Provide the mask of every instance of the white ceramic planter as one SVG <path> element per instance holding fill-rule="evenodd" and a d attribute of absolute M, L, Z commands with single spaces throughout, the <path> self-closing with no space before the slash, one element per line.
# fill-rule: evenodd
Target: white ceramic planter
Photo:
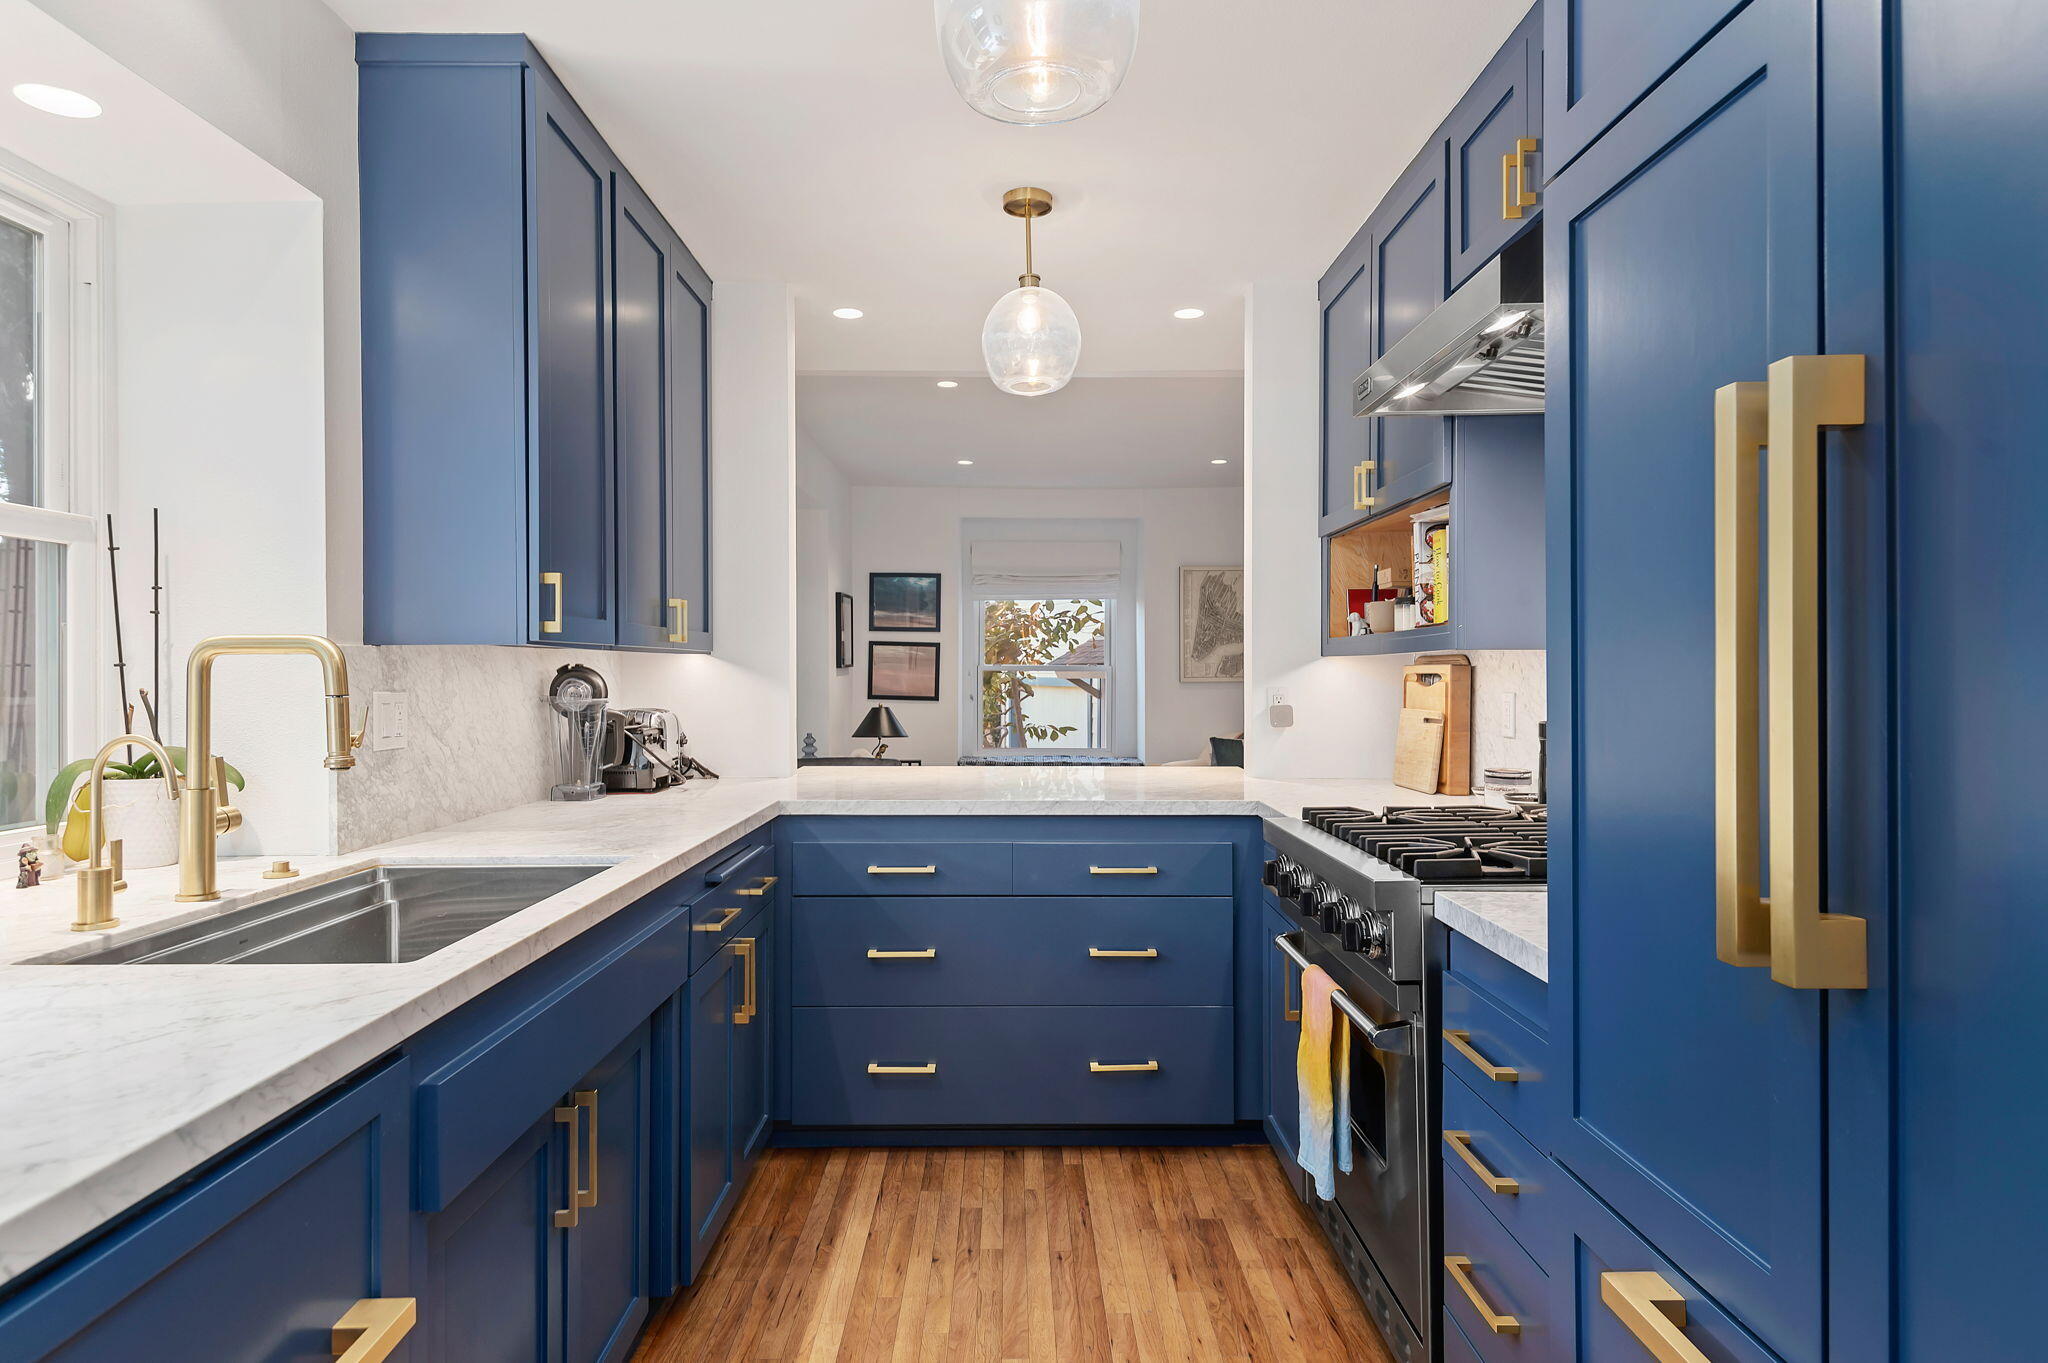
<path fill-rule="evenodd" d="M 109 781 L 104 782 L 106 838 L 122 841 L 123 869 L 142 869 L 174 864 L 178 853 L 178 808 L 161 779 Z"/>

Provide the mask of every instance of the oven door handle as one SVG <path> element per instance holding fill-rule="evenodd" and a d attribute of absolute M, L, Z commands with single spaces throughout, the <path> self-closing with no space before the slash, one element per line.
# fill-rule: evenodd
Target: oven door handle
<path fill-rule="evenodd" d="M 1412 1031 L 1409 1023 L 1379 1024 L 1362 1011 L 1340 987 L 1332 991 L 1331 1002 L 1373 1049 L 1396 1054 L 1413 1054 Z M 1299 934 L 1290 932 L 1274 937 L 1275 946 L 1297 966 L 1305 970 L 1313 964 L 1294 942 Z"/>

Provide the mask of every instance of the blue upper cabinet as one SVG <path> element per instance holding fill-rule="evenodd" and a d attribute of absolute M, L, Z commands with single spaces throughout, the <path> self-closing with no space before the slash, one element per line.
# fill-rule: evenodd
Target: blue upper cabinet
<path fill-rule="evenodd" d="M 707 384 L 709 280 L 526 39 L 515 36 L 359 34 L 365 409 L 365 634 L 370 643 L 534 643 L 675 650 L 708 649 Z"/>
<path fill-rule="evenodd" d="M 1371 281 L 1372 358 L 1378 358 L 1446 298 L 1446 203 L 1444 142 L 1433 138 L 1388 194 L 1364 228 L 1373 241 Z M 1375 452 L 1370 482 L 1373 515 L 1394 508 L 1449 483 L 1450 418 L 1417 417 L 1353 419 L 1367 429 Z M 1344 396 L 1348 404 L 1355 371 L 1345 379 Z"/>
<path fill-rule="evenodd" d="M 1535 89 L 1541 78 L 1541 6 L 1531 12 L 1455 108 L 1444 127 L 1449 193 L 1449 268 L 1451 288 L 1456 287 L 1538 218 L 1541 198 L 1540 145 L 1541 101 Z"/>
<path fill-rule="evenodd" d="M 1371 515 L 1372 425 L 1352 416 L 1352 382 L 1373 359 L 1371 263 L 1373 254 L 1370 229 L 1361 229 L 1320 282 L 1322 381 L 1321 436 L 1323 487 L 1320 521 L 1322 535 L 1346 528 Z"/>
<path fill-rule="evenodd" d="M 1677 64 L 1727 16 L 1740 7 L 1744 0 L 1561 0 L 1548 6 L 1543 21 L 1543 117 L 1546 163 L 1552 175 L 1562 170 Z"/>
<path fill-rule="evenodd" d="M 1815 352 L 1821 339 L 1820 160 L 1815 115 L 1818 65 L 1810 0 L 1755 0 L 1548 186 L 1545 297 L 1551 301 L 1547 419 L 1552 751 L 1572 755 L 1551 765 L 1552 1000 L 1561 1000 L 1555 1089 L 1566 1105 L 1553 1152 L 1630 1224 L 1789 1363 L 1822 1359 L 1825 996 L 1716 957 L 1716 390 L 1738 381 L 1762 381 L 1774 359 Z"/>

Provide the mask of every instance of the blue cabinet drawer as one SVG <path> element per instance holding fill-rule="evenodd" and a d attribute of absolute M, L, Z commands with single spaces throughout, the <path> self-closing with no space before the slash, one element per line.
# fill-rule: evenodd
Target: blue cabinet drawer
<path fill-rule="evenodd" d="M 1503 1225 L 1547 1273 L 1553 1271 L 1562 1219 L 1559 1184 L 1566 1176 L 1490 1105 L 1481 1100 L 1455 1073 L 1443 1076 L 1441 1152 L 1445 1169 L 1444 1183 L 1461 1182 Z"/>
<path fill-rule="evenodd" d="M 1481 1363 L 1480 1355 L 1464 1334 L 1449 1311 L 1445 1309 L 1439 1318 L 1439 1331 L 1442 1347 L 1443 1363 Z"/>
<path fill-rule="evenodd" d="M 1556 1363 L 1557 1332 L 1553 1327 L 1553 1302 L 1547 1275 L 1461 1180 L 1445 1178 L 1443 1202 L 1443 1308 L 1485 1363 Z"/>
<path fill-rule="evenodd" d="M 793 1119 L 797 1125 L 863 1127 L 1209 1125 L 1233 1121 L 1232 1009 L 1222 1007 L 961 1007 L 953 1008 L 796 1008 L 792 1013 Z"/>
<path fill-rule="evenodd" d="M 1233 892 L 1233 849 L 1229 843 L 1020 843 L 1016 845 L 1014 881 L 1015 893 L 1053 895 L 1137 895 L 1230 896 Z"/>
<path fill-rule="evenodd" d="M 1005 842 L 879 842 L 864 840 L 856 842 L 797 842 L 791 847 L 793 892 L 804 895 L 1004 895 L 1012 892 L 1012 844 Z"/>
<path fill-rule="evenodd" d="M 1233 902 L 1223 898 L 800 898 L 792 901 L 791 986 L 795 1006 L 1054 1004 L 1229 1004 L 1232 998 Z"/>
<path fill-rule="evenodd" d="M 756 911 L 770 902 L 780 878 L 775 873 L 772 846 L 761 845 L 750 848 L 714 871 L 707 887 L 690 904 L 689 970 L 694 973 L 738 935 Z"/>
<path fill-rule="evenodd" d="M 1454 970 L 1442 975 L 1442 1054 L 1445 1071 L 1454 1073 L 1541 1150 L 1548 1151 L 1550 1140 L 1549 1041 Z"/>

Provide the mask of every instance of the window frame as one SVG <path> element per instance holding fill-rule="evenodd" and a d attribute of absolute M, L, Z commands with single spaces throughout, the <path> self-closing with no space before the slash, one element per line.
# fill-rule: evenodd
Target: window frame
<path fill-rule="evenodd" d="M 973 755 L 991 758 L 1024 754 L 1101 757 L 1116 755 L 1117 738 L 1114 699 L 1125 680 L 1115 633 L 1123 603 L 1115 593 L 1099 596 L 1054 596 L 973 589 L 969 594 L 969 626 L 972 638 L 971 683 L 962 702 L 968 709 L 976 742 Z M 980 721 L 982 689 L 990 672 L 1049 672 L 1056 671 L 1100 675 L 1105 686 L 1097 702 L 1100 718 L 1100 745 L 1089 747 L 1048 746 L 990 747 L 983 741 L 984 730 Z M 1100 601 L 1103 617 L 1101 632 L 1105 660 L 1103 664 L 1057 668 L 1044 663 L 986 663 L 985 606 L 995 602 L 1057 601 Z"/>
<path fill-rule="evenodd" d="M 99 722 L 112 689 L 100 666 L 108 650 L 100 635 L 104 596 L 98 555 L 105 547 L 103 511 L 109 481 L 105 464 L 112 386 L 108 351 L 110 289 L 106 286 L 107 206 L 10 160 L 0 164 L 0 216 L 40 236 L 41 342 L 37 373 L 40 506 L 0 501 L 0 536 L 64 547 L 62 677 L 58 687 L 57 765 L 92 752 L 112 733 Z M 39 789 L 30 821 L 0 828 L 0 834 L 41 828 Z M 55 774 L 38 772 L 38 784 Z"/>

